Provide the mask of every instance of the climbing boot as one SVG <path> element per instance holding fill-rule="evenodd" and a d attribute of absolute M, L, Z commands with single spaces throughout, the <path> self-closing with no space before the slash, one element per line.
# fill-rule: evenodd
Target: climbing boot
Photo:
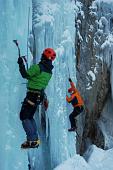
<path fill-rule="evenodd" d="M 76 131 L 76 127 L 71 127 L 71 128 L 67 130 L 70 132 Z"/>
<path fill-rule="evenodd" d="M 38 148 L 40 143 L 40 140 L 39 139 L 35 141 L 25 141 L 21 146 L 22 149 L 34 148 Z"/>

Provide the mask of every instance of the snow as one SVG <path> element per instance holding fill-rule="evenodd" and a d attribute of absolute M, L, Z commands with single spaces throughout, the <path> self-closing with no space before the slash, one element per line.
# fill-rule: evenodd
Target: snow
<path fill-rule="evenodd" d="M 107 150 L 103 150 L 99 148 L 94 145 L 92 145 L 92 147 L 91 145 L 85 154 L 85 158 L 87 161 L 87 163 L 84 159 L 84 158 L 78 155 L 76 155 L 73 157 L 69 159 L 54 169 L 55 170 L 84 170 L 112 170 L 113 168 L 113 159 L 112 155 L 113 153 L 113 149 L 110 149 L 106 151 Z"/>
<path fill-rule="evenodd" d="M 94 28 L 93 25 L 90 25 L 89 31 L 93 32 Z"/>
<path fill-rule="evenodd" d="M 93 87 L 88 85 L 90 84 L 86 85 L 89 86 L 85 88 L 88 90 L 93 89 L 91 88 Z"/>
<path fill-rule="evenodd" d="M 96 80 L 96 77 L 94 73 L 90 70 L 87 74 L 89 75 L 87 76 L 90 76 L 93 82 L 94 81 Z"/>
<path fill-rule="evenodd" d="M 97 64 L 95 65 L 95 67 L 91 67 L 92 70 L 89 70 L 88 72 L 87 75 L 88 75 L 87 78 L 88 79 L 88 84 L 86 85 L 86 90 L 89 90 L 92 89 L 95 80 L 96 81 L 96 75 L 98 72 L 97 72 Z M 93 71 L 92 71 L 93 70 Z"/>
<path fill-rule="evenodd" d="M 94 148 L 92 148 L 93 150 L 91 155 L 90 156 L 89 161 L 88 159 L 88 164 L 93 168 L 91 169 L 98 170 L 102 169 L 107 170 L 112 170 L 113 168 L 113 157 L 111 156 L 113 153 L 113 149 L 110 149 L 106 151 L 96 147 L 97 146 L 91 146 Z"/>
<path fill-rule="evenodd" d="M 108 68 L 109 69 L 111 74 L 110 75 L 111 82 L 112 98 L 113 96 L 113 69 L 112 64 L 113 64 L 112 60 L 113 52 L 113 37 L 112 26 L 113 28 L 112 22 L 113 14 L 112 10 L 113 6 L 113 1 L 111 0 L 96 0 L 94 1 L 93 1 L 91 6 L 90 7 L 91 12 L 93 12 L 97 14 L 97 18 L 95 22 L 97 30 L 94 37 L 94 43 L 93 41 L 94 46 L 96 49 L 96 53 L 95 57 L 101 60 L 101 61 L 106 63 Z M 100 11 L 101 9 L 101 13 Z"/>
<path fill-rule="evenodd" d="M 100 2 L 108 3 L 109 4 L 113 3 L 113 0 L 100 0 Z M 99 0 L 97 0 L 97 1 L 98 1 Z"/>
<path fill-rule="evenodd" d="M 84 157 L 78 156 L 80 155 L 75 155 L 75 156 L 71 158 L 66 161 L 61 165 L 55 168 L 54 170 L 91 170 L 91 169 L 87 163 L 83 158 Z"/>
<path fill-rule="evenodd" d="M 80 14 L 83 19 L 85 19 L 84 11 L 82 10 L 83 4 L 81 2 L 77 1 L 75 1 L 76 6 L 75 4 L 74 6 L 76 7 L 74 7 L 75 11 L 75 16 L 77 16 L 78 12 Z"/>
<path fill-rule="evenodd" d="M 98 73 L 97 69 L 97 65 L 94 69 L 94 73 L 97 74 Z"/>
<path fill-rule="evenodd" d="M 91 10 L 97 10 L 97 7 L 100 6 L 101 3 L 106 3 L 111 5 L 113 2 L 113 0 L 96 0 L 94 1 L 93 1 L 91 6 L 90 7 Z"/>
<path fill-rule="evenodd" d="M 77 31 L 77 34 L 80 41 L 83 41 L 83 39 L 81 35 L 80 36 L 80 31 Z"/>
<path fill-rule="evenodd" d="M 113 46 L 113 35 L 111 34 L 109 34 L 106 38 L 105 42 L 101 45 L 101 49 L 104 50 L 105 48 L 109 49 L 110 48 Z"/>

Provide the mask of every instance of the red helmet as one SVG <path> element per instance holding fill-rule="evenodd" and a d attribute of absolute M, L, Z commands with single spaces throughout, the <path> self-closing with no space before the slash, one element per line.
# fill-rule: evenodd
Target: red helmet
<path fill-rule="evenodd" d="M 48 59 L 53 61 L 56 57 L 56 52 L 51 48 L 47 48 L 43 51 L 42 55 L 43 55 Z"/>

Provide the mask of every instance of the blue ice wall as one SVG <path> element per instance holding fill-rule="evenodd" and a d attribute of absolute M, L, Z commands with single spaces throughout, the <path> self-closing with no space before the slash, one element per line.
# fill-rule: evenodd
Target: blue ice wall
<path fill-rule="evenodd" d="M 20 169 L 22 170 L 26 170 L 28 169 L 27 164 L 28 163 L 27 156 L 26 152 L 22 151 L 21 151 L 20 147 L 21 143 L 25 140 L 25 135 L 22 128 L 21 123 L 19 119 L 19 111 L 21 106 L 21 102 L 25 92 L 25 87 L 26 86 L 21 83 L 25 82 L 21 77 L 18 70 L 17 60 L 18 54 L 15 44 L 11 41 L 14 39 L 18 39 L 21 49 L 21 53 L 22 55 L 26 54 L 27 32 L 28 9 L 30 4 L 30 0 L 0 0 L 0 76 L 0 130 L 0 169 L 3 170 L 16 170 Z"/>
<path fill-rule="evenodd" d="M 44 48 L 50 47 L 54 48 L 57 54 L 57 58 L 53 64 L 54 65 L 53 76 L 51 80 L 47 89 L 46 90 L 49 101 L 49 108 L 46 114 L 46 137 L 45 141 L 49 148 L 49 152 L 47 152 L 43 155 L 43 159 L 46 159 L 46 157 L 50 157 L 49 163 L 52 169 L 65 160 L 74 155 L 76 151 L 75 146 L 75 133 L 68 133 L 68 129 L 70 125 L 68 117 L 73 108 L 67 104 L 65 99 L 67 91 L 69 84 L 68 79 L 70 74 L 73 81 L 76 82 L 75 63 L 75 53 L 74 49 L 75 31 L 75 10 L 74 12 L 75 6 L 74 1 L 66 0 L 62 1 L 54 0 L 50 1 L 48 0 L 44 1 L 39 1 L 33 0 L 33 30 L 35 38 L 36 50 L 36 62 L 40 61 L 40 57 Z M 39 162 L 43 161 L 41 155 L 38 158 L 37 164 L 35 167 L 36 169 L 40 168 Z M 41 145 L 40 144 L 39 152 L 41 152 L 37 154 L 42 155 Z M 47 168 L 42 165 L 41 169 L 47 170 Z M 41 132 L 40 136 L 42 143 L 44 142 L 42 138 Z M 38 128 L 40 132 L 41 125 Z"/>

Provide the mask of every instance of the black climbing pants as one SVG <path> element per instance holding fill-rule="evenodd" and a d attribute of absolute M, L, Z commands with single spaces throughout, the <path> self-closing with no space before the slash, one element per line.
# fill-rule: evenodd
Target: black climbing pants
<path fill-rule="evenodd" d="M 37 108 L 37 104 L 38 105 L 42 102 L 43 98 L 43 96 L 41 92 L 39 91 L 40 92 L 35 93 L 37 92 L 33 93 L 35 92 L 27 92 L 27 94 L 22 105 L 22 107 L 20 113 L 20 119 L 22 122 L 23 127 L 26 133 L 27 139 L 29 141 L 34 141 L 38 140 L 38 136 L 36 123 L 34 119 L 33 118 L 34 115 Z"/>
<path fill-rule="evenodd" d="M 71 128 L 75 127 L 76 129 L 76 118 L 75 120 L 76 116 L 78 116 L 83 110 L 83 106 L 78 106 L 74 108 L 73 112 L 69 115 L 69 119 L 71 124 Z"/>

